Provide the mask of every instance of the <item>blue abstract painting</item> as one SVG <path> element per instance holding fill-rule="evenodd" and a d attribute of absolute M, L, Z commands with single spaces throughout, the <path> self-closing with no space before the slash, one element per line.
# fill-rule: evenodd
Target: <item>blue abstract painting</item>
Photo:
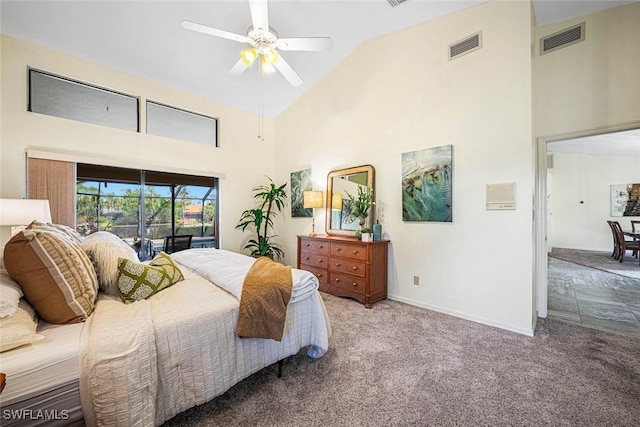
<path fill-rule="evenodd" d="M 402 212 L 404 221 L 421 221 L 452 222 L 452 145 L 445 145 L 402 154 Z"/>

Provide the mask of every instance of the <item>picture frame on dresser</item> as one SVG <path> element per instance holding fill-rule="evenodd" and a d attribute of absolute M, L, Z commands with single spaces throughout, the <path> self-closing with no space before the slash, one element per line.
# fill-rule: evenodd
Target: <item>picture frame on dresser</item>
<path fill-rule="evenodd" d="M 388 247 L 390 240 L 383 240 L 364 242 L 353 237 L 341 236 L 318 236 L 298 235 L 297 268 L 312 272 L 318 279 L 320 283 L 320 291 L 337 296 L 352 298 L 364 304 L 365 308 L 372 308 L 374 303 L 387 298 Z"/>

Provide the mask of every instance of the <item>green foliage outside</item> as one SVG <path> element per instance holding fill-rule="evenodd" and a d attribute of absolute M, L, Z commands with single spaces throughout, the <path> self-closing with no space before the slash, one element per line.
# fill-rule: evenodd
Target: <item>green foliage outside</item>
<path fill-rule="evenodd" d="M 109 231 L 124 239 L 132 238 L 135 242 L 140 235 L 140 187 L 136 186 L 130 189 L 125 189 L 122 194 L 117 195 L 112 192 L 105 192 L 99 193 L 99 187 L 77 183 L 77 229 L 81 234 L 86 235 L 99 230 Z M 153 186 L 147 186 L 145 194 L 145 230 L 146 238 L 155 239 L 173 234 L 171 228 L 171 198 L 162 196 L 158 192 Z M 187 191 L 184 187 L 175 200 L 175 211 L 176 235 L 187 234 L 192 234 L 196 236 L 212 236 L 215 214 L 215 204 L 211 203 L 204 206 L 203 222 L 198 215 L 197 220 L 185 216 L 184 208 L 193 203 Z"/>

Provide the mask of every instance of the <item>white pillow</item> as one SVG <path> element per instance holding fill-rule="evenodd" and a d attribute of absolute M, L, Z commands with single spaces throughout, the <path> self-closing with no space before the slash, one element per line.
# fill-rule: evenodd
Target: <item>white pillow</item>
<path fill-rule="evenodd" d="M 5 268 L 2 254 L 0 254 L 0 319 L 5 318 L 12 317 L 16 311 L 20 299 L 23 295 L 20 285 L 12 279 Z"/>
<path fill-rule="evenodd" d="M 116 235 L 105 231 L 98 231 L 87 236 L 80 245 L 91 260 L 96 271 L 100 290 L 109 295 L 120 296 L 120 291 L 117 283 L 118 279 L 118 258 L 124 258 L 132 261 L 139 262 L 137 255 L 134 249 Z"/>
<path fill-rule="evenodd" d="M 0 353 L 26 344 L 35 342 L 45 338 L 44 335 L 36 334 L 37 322 L 37 317 L 33 308 L 23 299 L 21 299 L 14 315 L 10 318 L 0 319 Z"/>

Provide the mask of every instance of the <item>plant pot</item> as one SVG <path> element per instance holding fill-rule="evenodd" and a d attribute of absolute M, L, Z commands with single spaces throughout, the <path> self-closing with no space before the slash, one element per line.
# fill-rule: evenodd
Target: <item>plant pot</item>
<path fill-rule="evenodd" d="M 369 242 L 373 241 L 373 235 L 370 233 L 362 233 L 361 236 L 361 240 L 364 242 Z"/>

